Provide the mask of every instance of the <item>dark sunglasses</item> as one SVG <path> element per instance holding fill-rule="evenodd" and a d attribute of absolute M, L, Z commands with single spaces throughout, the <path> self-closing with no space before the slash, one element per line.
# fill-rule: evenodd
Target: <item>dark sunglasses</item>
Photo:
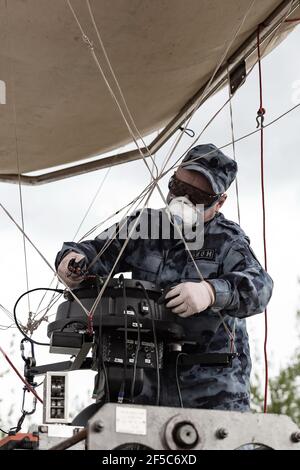
<path fill-rule="evenodd" d="M 189 200 L 195 205 L 199 204 L 203 204 L 207 208 L 211 206 L 217 201 L 219 200 L 222 194 L 213 195 L 194 187 L 194 186 L 188 184 L 177 179 L 174 174 L 169 181 L 168 187 L 172 195 L 179 197 L 188 196 Z"/>

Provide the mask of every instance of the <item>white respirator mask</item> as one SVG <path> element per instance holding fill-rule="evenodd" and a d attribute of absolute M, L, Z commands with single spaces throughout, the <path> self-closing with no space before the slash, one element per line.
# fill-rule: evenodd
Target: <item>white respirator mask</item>
<path fill-rule="evenodd" d="M 200 214 L 201 210 L 194 205 L 186 196 L 178 196 L 180 197 L 175 197 L 171 199 L 168 203 L 168 208 L 167 212 L 170 219 L 170 214 L 175 223 L 179 226 L 188 229 L 198 225 L 201 219 Z"/>

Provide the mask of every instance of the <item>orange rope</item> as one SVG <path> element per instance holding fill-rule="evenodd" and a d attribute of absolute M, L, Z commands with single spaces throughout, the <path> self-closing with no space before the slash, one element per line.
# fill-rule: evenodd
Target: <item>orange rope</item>
<path fill-rule="evenodd" d="M 30 391 L 43 405 L 43 401 L 39 396 L 34 389 L 28 382 L 20 373 L 17 369 L 4 351 L 0 345 L 0 350 L 3 355 L 9 364 L 15 372 L 25 385 L 29 392 Z"/>
<path fill-rule="evenodd" d="M 264 267 L 267 272 L 267 254 L 266 231 L 266 216 L 265 199 L 264 176 L 264 131 L 263 120 L 265 112 L 263 105 L 263 97 L 262 74 L 261 64 L 260 41 L 260 24 L 257 31 L 257 49 L 258 55 L 259 77 L 260 103 L 260 107 L 257 113 L 257 121 L 260 117 L 261 121 L 260 126 L 260 136 L 261 158 L 261 193 L 262 201 L 263 223 L 263 233 L 264 255 Z M 264 413 L 268 412 L 267 411 L 268 387 L 268 358 L 267 351 L 268 329 L 268 321 L 267 310 L 266 308 L 264 313 L 265 317 L 265 327 L 264 350 L 265 374 L 264 401 Z"/>

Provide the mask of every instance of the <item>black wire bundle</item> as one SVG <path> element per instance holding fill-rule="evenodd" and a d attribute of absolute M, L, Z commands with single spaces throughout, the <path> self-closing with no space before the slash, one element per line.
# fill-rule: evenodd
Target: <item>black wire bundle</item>
<path fill-rule="evenodd" d="M 152 325 L 153 338 L 155 350 L 156 367 L 157 383 L 156 405 L 158 406 L 159 405 L 160 397 L 160 376 L 159 365 L 158 348 L 157 337 L 156 333 L 155 320 L 153 311 L 149 297 L 149 296 L 146 289 L 142 283 L 138 281 L 136 285 L 141 287 L 144 293 L 148 306 L 150 313 Z"/>
<path fill-rule="evenodd" d="M 124 357 L 124 373 L 123 382 L 121 388 L 120 393 L 123 392 L 122 400 L 121 403 L 125 397 L 126 386 L 127 372 L 127 366 L 128 356 L 127 352 L 128 344 L 127 345 L 128 339 L 128 327 L 127 306 L 127 301 L 126 288 L 123 275 L 122 274 L 119 278 L 119 279 L 122 283 L 123 291 L 123 300 L 124 322 L 124 340 L 125 344 Z"/>
<path fill-rule="evenodd" d="M 134 312 L 137 324 L 137 344 L 135 352 L 134 362 L 133 369 L 133 375 L 131 387 L 131 392 L 130 396 L 131 398 L 131 402 L 134 403 L 134 392 L 136 379 L 136 375 L 138 359 L 141 343 L 141 338 L 140 325 L 139 316 L 138 312 L 134 310 Z"/>
<path fill-rule="evenodd" d="M 104 375 L 106 391 L 105 402 L 110 402 L 110 391 L 108 378 L 106 366 L 104 360 L 103 351 L 102 318 L 102 311 L 101 304 L 99 304 L 99 319 L 98 342 L 98 387 L 100 384 L 100 377 L 101 367 L 103 370 Z M 101 289 L 100 276 L 96 275 L 96 281 L 97 295 L 99 294 Z"/>

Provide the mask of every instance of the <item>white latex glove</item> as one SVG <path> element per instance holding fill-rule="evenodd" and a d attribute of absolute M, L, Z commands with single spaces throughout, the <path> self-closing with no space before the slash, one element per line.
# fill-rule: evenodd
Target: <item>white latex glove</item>
<path fill-rule="evenodd" d="M 69 264 L 73 259 L 76 264 L 86 257 L 84 255 L 71 251 L 62 259 L 57 269 L 57 274 L 58 272 L 59 277 L 68 287 L 72 288 L 76 288 L 83 280 L 84 276 L 80 273 L 73 272 L 69 270 Z"/>
<path fill-rule="evenodd" d="M 166 305 L 167 308 L 171 308 L 172 312 L 183 318 L 185 318 L 205 310 L 214 303 L 215 297 L 213 288 L 207 281 L 203 281 L 199 282 L 187 282 L 181 283 L 174 287 L 166 294 L 165 299 L 172 299 Z"/>

